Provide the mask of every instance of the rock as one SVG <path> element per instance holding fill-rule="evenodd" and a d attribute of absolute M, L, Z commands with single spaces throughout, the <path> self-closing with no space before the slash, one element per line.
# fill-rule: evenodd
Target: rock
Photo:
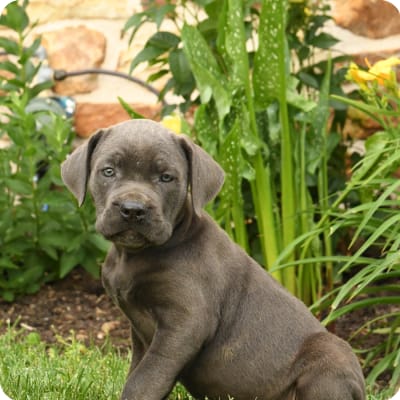
<path fill-rule="evenodd" d="M 82 137 L 88 137 L 98 129 L 110 126 L 117 123 L 131 119 L 128 114 L 119 103 L 107 103 L 109 104 L 101 103 L 78 103 L 75 115 L 74 122 L 75 129 L 78 135 Z M 151 119 L 157 119 L 157 117 L 160 112 L 160 106 L 140 105 L 130 105 L 134 110 L 145 117 Z"/>
<path fill-rule="evenodd" d="M 37 20 L 41 23 L 66 19 L 121 19 L 125 20 L 135 12 L 139 11 L 141 8 L 140 0 L 120 0 L 116 1 L 112 0 L 30 0 L 28 8 L 28 13 L 33 21 Z"/>
<path fill-rule="evenodd" d="M 105 36 L 101 33 L 83 26 L 69 27 L 51 32 L 47 32 L 42 35 L 42 43 L 48 54 L 49 66 L 54 69 L 62 69 L 68 71 L 75 71 L 90 68 L 95 68 L 100 66 L 104 60 L 106 48 L 106 41 Z M 97 79 L 96 75 L 91 74 L 76 77 L 68 78 L 63 81 L 57 82 L 54 88 L 54 92 L 65 95 L 74 95 L 74 94 L 91 92 L 97 87 L 96 83 Z"/>
<path fill-rule="evenodd" d="M 116 321 L 111 321 L 103 323 L 101 327 L 101 331 L 107 335 L 113 330 L 114 330 L 120 326 L 120 321 L 114 320 Z"/>
<path fill-rule="evenodd" d="M 400 15 L 396 8 L 391 4 L 383 0 L 335 0 L 333 17 L 337 25 L 349 30 L 356 34 L 372 38 L 381 38 L 397 34 L 400 34 Z"/>

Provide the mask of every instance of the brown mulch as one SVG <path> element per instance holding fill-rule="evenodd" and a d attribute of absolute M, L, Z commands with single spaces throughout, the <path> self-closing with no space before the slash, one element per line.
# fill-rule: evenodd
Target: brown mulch
<path fill-rule="evenodd" d="M 118 347 L 128 347 L 130 338 L 129 323 L 105 293 L 100 280 L 94 278 L 82 269 L 76 269 L 63 280 L 45 285 L 37 294 L 22 296 L 11 304 L 0 299 L 0 333 L 5 331 L 8 325 L 15 325 L 29 332 L 37 332 L 45 342 L 50 344 L 58 341 L 60 337 L 67 339 L 73 335 L 78 340 L 87 344 L 92 343 L 99 345 L 103 344 L 107 337 Z"/>

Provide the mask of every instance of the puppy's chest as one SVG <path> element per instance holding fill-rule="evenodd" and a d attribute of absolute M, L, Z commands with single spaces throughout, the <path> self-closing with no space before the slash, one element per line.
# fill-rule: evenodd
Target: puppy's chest
<path fill-rule="evenodd" d="M 137 300 L 144 289 L 144 288 L 135 284 L 133 280 L 127 278 L 126 274 L 119 274 L 117 270 L 108 273 L 104 273 L 103 278 L 103 283 L 108 294 L 129 320 L 135 329 L 140 335 L 144 341 L 150 343 L 156 328 L 156 322 L 149 306 Z"/>

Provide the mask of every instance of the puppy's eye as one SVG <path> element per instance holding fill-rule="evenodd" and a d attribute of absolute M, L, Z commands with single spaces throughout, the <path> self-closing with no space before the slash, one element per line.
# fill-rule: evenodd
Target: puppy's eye
<path fill-rule="evenodd" d="M 161 175 L 160 176 L 160 181 L 164 183 L 166 183 L 170 182 L 174 180 L 174 177 L 171 175 L 166 173 Z"/>
<path fill-rule="evenodd" d="M 108 177 L 113 177 L 115 174 L 115 172 L 113 168 L 109 167 L 105 168 L 102 171 L 103 176 Z"/>

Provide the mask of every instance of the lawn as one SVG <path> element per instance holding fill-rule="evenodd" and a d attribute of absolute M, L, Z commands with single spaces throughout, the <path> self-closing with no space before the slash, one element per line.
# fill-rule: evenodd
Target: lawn
<path fill-rule="evenodd" d="M 74 339 L 73 333 L 68 341 L 60 338 L 57 345 L 48 346 L 37 333 L 27 333 L 10 327 L 4 335 L 0 336 L 0 384 L 4 391 L 14 400 L 81 400 L 85 399 L 98 400 L 117 400 L 125 379 L 129 363 L 129 354 L 120 354 L 108 343 L 101 347 L 93 346 L 86 346 Z M 187 394 L 181 386 L 177 385 L 171 395 L 169 400 L 192 400 L 192 397 Z M 384 400 L 388 398 L 382 393 L 378 395 L 369 395 L 367 400 Z"/>

